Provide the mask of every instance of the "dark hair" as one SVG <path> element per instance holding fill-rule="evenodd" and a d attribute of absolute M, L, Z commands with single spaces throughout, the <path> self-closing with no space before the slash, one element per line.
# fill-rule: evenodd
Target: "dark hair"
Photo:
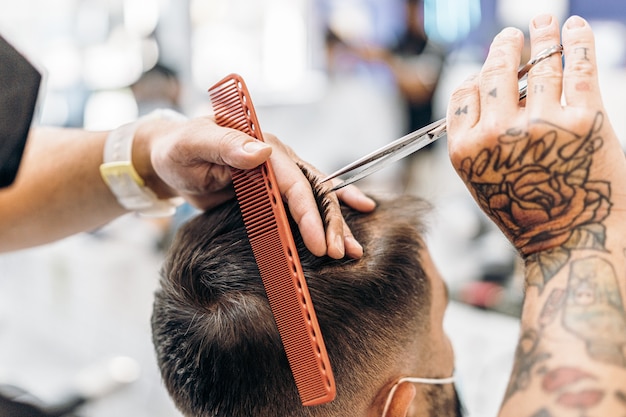
<path fill-rule="evenodd" d="M 345 218 L 356 238 L 364 247 L 364 256 L 359 260 L 316 257 L 306 250 L 296 226 L 292 224 L 292 229 L 311 296 L 330 359 L 337 385 L 337 398 L 329 404 L 313 407 L 302 407 L 259 275 L 238 206 L 234 201 L 226 203 L 193 219 L 180 230 L 171 247 L 162 271 L 161 286 L 156 295 L 152 319 L 153 339 L 163 380 L 177 407 L 187 416 L 313 416 L 350 415 L 356 401 L 370 400 L 386 375 L 415 337 L 428 328 L 430 304 L 430 283 L 421 265 L 419 251 L 423 246 L 420 218 L 427 206 L 419 199 L 406 196 L 386 201 L 380 200 L 374 213 L 361 213 L 343 206 Z"/>

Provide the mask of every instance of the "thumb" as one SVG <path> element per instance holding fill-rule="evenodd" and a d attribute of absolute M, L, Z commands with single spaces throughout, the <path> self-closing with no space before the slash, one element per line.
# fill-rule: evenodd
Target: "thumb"
<path fill-rule="evenodd" d="M 234 132 L 226 135 L 221 143 L 220 156 L 224 163 L 229 166 L 240 169 L 249 169 L 254 168 L 266 161 L 272 153 L 272 147 L 268 144 L 240 132 Z"/>

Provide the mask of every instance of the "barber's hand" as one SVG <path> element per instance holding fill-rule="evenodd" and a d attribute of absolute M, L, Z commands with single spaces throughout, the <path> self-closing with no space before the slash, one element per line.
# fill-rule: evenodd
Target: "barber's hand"
<path fill-rule="evenodd" d="M 453 93 L 447 113 L 449 154 L 454 167 L 478 203 L 524 256 L 571 242 L 574 231 L 582 231 L 592 239 L 602 239 L 605 233 L 597 228 L 624 227 L 626 168 L 623 152 L 609 121 L 601 100 L 597 75 L 596 54 L 592 29 L 582 18 L 575 16 L 568 19 L 563 28 L 564 68 L 560 56 L 554 55 L 532 67 L 528 77 L 528 94 L 525 103 L 518 103 L 517 75 L 523 43 L 523 32 L 512 28 L 504 29 L 494 40 L 480 75 L 467 81 Z M 539 15 L 529 25 L 532 55 L 561 42 L 558 21 L 551 15 Z"/>
<path fill-rule="evenodd" d="M 361 211 L 371 211 L 376 204 L 355 187 L 347 187 L 331 197 L 332 203 L 328 210 L 328 223 L 325 230 L 310 184 L 296 163 L 304 165 L 314 174 L 321 175 L 316 169 L 305 163 L 289 148 L 272 135 L 264 134 L 265 144 L 236 130 L 218 126 L 211 117 L 202 117 L 183 122 L 163 120 L 142 124 L 138 129 L 135 140 L 139 142 L 132 151 L 151 155 L 145 158 L 145 165 L 141 166 L 141 158 L 133 159 L 140 175 L 145 175 L 147 184 L 162 197 L 181 196 L 199 209 L 208 209 L 234 197 L 229 167 L 251 169 L 270 159 L 276 175 L 280 191 L 300 229 L 307 248 L 314 254 L 320 256 L 326 254 L 334 258 L 340 258 L 346 255 L 357 258 L 362 255 L 362 248 L 354 239 L 341 214 L 337 197 L 350 206 Z"/>

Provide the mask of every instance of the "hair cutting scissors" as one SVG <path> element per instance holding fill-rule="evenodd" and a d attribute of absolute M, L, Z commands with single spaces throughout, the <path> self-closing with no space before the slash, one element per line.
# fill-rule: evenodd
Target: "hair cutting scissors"
<path fill-rule="evenodd" d="M 447 131 L 445 117 L 404 136 L 384 146 L 336 171 L 321 181 L 325 182 L 351 172 L 349 177 L 333 187 L 330 191 L 335 191 L 359 180 L 421 149 L 427 145 L 446 135 Z M 555 45 L 540 52 L 518 70 L 519 96 L 520 101 L 526 97 L 527 87 L 526 77 L 531 68 L 541 61 L 557 53 L 562 53 L 563 49 L 562 45 Z"/>

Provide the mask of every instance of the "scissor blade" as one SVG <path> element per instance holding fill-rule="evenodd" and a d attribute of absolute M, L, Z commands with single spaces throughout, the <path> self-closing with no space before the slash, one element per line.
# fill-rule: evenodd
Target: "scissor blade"
<path fill-rule="evenodd" d="M 351 176 L 333 187 L 332 192 L 340 189 L 376 172 L 401 159 L 421 149 L 431 143 L 444 136 L 445 129 L 440 130 L 435 133 L 432 131 L 437 127 L 443 125 L 445 128 L 445 121 L 440 120 L 407 135 L 375 151 L 339 170 L 327 177 L 322 182 L 327 181 L 348 172 L 354 172 Z"/>
<path fill-rule="evenodd" d="M 378 161 L 388 155 L 396 152 L 405 147 L 426 134 L 430 131 L 442 124 L 442 120 L 434 122 L 426 126 L 404 136 L 368 154 L 338 170 L 324 178 L 321 182 L 325 182 L 361 167 Z"/>

